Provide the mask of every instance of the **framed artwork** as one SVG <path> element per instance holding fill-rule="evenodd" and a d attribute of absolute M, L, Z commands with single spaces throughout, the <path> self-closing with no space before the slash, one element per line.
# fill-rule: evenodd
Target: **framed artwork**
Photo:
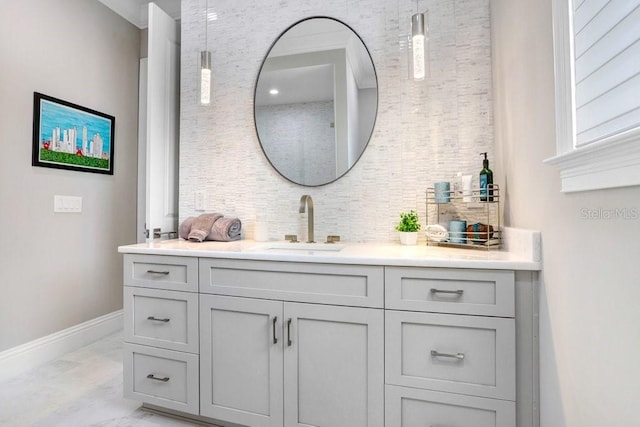
<path fill-rule="evenodd" d="M 34 92 L 33 140 L 32 159 L 32 165 L 37 166 L 80 171 L 113 175 L 115 117 L 65 101 L 42 94 Z"/>

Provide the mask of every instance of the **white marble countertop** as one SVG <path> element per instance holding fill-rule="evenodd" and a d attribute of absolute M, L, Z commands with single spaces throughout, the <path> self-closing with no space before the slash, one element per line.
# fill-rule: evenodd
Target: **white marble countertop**
<path fill-rule="evenodd" d="M 505 240 L 505 250 L 482 250 L 451 248 L 425 245 L 405 246 L 395 243 L 340 243 L 340 251 L 288 249 L 286 245 L 297 245 L 286 242 L 258 242 L 250 240 L 243 240 L 232 242 L 191 242 L 180 239 L 155 241 L 146 243 L 118 247 L 119 253 L 207 257 L 229 259 L 261 260 L 299 262 L 374 265 L 461 268 L 503 269 L 514 270 L 541 270 L 539 251 L 540 234 L 536 232 L 520 231 L 513 231 L 507 234 L 509 240 Z M 319 248 L 327 245 L 323 243 L 317 243 Z"/>

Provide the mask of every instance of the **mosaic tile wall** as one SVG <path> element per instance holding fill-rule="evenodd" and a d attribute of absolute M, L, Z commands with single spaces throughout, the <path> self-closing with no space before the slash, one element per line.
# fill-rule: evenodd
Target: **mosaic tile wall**
<path fill-rule="evenodd" d="M 245 238 L 252 238 L 256 217 L 265 224 L 272 239 L 282 239 L 284 234 L 297 233 L 301 237 L 306 236 L 306 218 L 298 212 L 300 196 L 309 193 L 315 202 L 315 222 L 316 240 L 324 239 L 327 234 L 338 234 L 345 241 L 398 241 L 394 228 L 401 211 L 416 209 L 425 223 L 425 188 L 436 181 L 449 180 L 459 171 L 477 177 L 482 165 L 480 152 L 488 151 L 490 160 L 494 158 L 491 75 L 490 0 L 428 0 L 419 2 L 420 10 L 429 9 L 429 38 L 430 78 L 419 84 L 408 80 L 406 44 L 411 15 L 416 9 L 416 2 L 407 0 L 263 0 L 256 2 L 229 0 L 209 1 L 209 16 L 213 18 L 205 32 L 206 0 L 182 0 L 182 37 L 180 163 L 180 220 L 200 212 L 194 210 L 194 191 L 206 190 L 206 210 L 237 216 L 243 220 Z M 253 117 L 254 86 L 261 63 L 272 42 L 292 23 L 309 16 L 329 16 L 343 21 L 359 34 L 371 53 L 378 77 L 379 95 L 378 114 L 372 138 L 361 159 L 349 173 L 336 182 L 320 187 L 302 187 L 286 181 L 271 166 L 264 156 L 256 134 Z M 198 104 L 198 80 L 199 52 L 207 47 L 213 53 L 213 104 L 207 108 Z"/>

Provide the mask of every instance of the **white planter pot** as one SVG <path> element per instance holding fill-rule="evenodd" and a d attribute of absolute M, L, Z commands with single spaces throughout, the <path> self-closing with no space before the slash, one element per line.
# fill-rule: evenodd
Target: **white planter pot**
<path fill-rule="evenodd" d="M 417 243 L 418 236 L 418 232 L 399 232 L 400 238 L 400 243 L 403 245 L 416 245 Z"/>

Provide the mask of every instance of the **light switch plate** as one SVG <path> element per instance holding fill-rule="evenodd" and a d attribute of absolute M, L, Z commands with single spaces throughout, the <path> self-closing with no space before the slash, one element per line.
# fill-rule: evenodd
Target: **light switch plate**
<path fill-rule="evenodd" d="M 195 192 L 195 210 L 200 211 L 204 211 L 205 209 L 205 200 L 206 194 L 204 190 L 200 190 Z"/>
<path fill-rule="evenodd" d="M 61 213 L 78 213 L 82 212 L 82 197 L 76 196 L 68 196 L 54 195 L 54 212 Z"/>

